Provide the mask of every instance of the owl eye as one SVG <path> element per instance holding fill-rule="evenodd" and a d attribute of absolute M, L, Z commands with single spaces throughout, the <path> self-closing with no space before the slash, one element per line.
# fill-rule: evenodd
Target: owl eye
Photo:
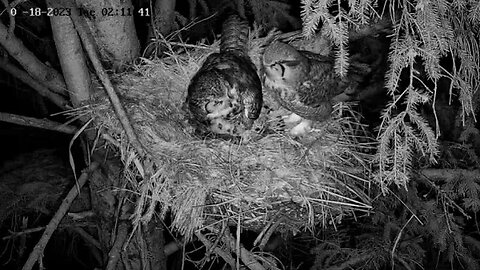
<path fill-rule="evenodd" d="M 222 102 L 223 101 L 214 100 L 213 101 L 209 101 L 206 105 L 205 103 L 205 110 L 210 113 L 211 112 L 212 112 L 217 109 L 217 108 Z"/>
<path fill-rule="evenodd" d="M 285 68 L 282 64 L 278 63 L 275 64 L 271 66 L 273 67 L 278 65 L 280 68 L 281 72 L 281 76 L 283 77 L 285 72 Z"/>

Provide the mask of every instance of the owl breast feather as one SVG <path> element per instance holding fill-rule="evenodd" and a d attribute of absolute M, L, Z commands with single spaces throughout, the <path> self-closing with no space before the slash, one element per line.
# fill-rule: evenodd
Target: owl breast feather
<path fill-rule="evenodd" d="M 189 103 L 193 104 L 190 108 L 198 112 L 201 106 L 197 106 L 202 102 L 217 97 L 221 97 L 228 94 L 231 89 L 237 89 L 238 93 L 231 97 L 239 100 L 243 103 L 248 102 L 249 118 L 256 119 L 259 117 L 262 102 L 261 87 L 261 83 L 256 72 L 255 68 L 251 62 L 243 57 L 229 52 L 223 53 L 215 53 L 208 56 L 202 67 L 192 79 L 189 86 L 188 91 Z M 244 103 L 241 107 L 245 107 Z"/>

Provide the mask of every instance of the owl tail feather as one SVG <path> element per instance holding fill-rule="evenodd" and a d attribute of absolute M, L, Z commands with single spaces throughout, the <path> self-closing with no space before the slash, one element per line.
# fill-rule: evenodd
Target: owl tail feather
<path fill-rule="evenodd" d="M 247 55 L 248 49 L 248 36 L 249 30 L 248 23 L 244 20 L 237 14 L 231 14 L 225 21 L 223 25 L 220 49 L 221 52 L 232 52 L 241 55 Z"/>

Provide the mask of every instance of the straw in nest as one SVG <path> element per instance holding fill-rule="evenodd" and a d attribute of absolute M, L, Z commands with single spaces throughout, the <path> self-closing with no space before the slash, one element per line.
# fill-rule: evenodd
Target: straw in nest
<path fill-rule="evenodd" d="M 203 140 L 194 136 L 192 127 L 188 125 L 182 107 L 189 81 L 207 56 L 218 49 L 218 42 L 211 46 L 201 45 L 186 49 L 181 53 L 172 53 L 167 57 L 153 61 L 147 60 L 133 72 L 115 78 L 118 91 L 139 139 L 150 155 L 149 160 L 139 160 L 126 141 L 123 130 L 106 98 L 102 97 L 76 113 L 90 113 L 95 119 L 98 126 L 117 141 L 112 142 L 121 154 L 133 192 L 140 194 L 134 216 L 134 222 L 149 221 L 159 204 L 162 216 L 171 211 L 173 215 L 173 227 L 188 238 L 198 229 L 224 221 L 236 222 L 240 218 L 244 227 L 254 230 L 260 230 L 267 224 L 281 219 L 278 229 L 285 232 L 295 231 L 302 227 L 312 229 L 315 225 L 334 222 L 354 210 L 369 210 L 369 198 L 362 191 L 362 186 L 368 186 L 368 181 L 360 177 L 368 167 L 371 156 L 367 154 L 371 146 L 354 117 L 338 117 L 349 110 L 339 104 L 332 119 L 316 126 L 316 130 L 300 141 L 281 132 L 259 135 L 235 143 L 224 140 Z M 264 93 L 266 104 L 276 109 L 268 115 L 263 112 L 257 125 L 267 126 L 286 112 L 274 104 L 268 93 Z M 261 44 L 267 42 L 266 38 L 251 37 L 251 58 L 260 69 Z"/>

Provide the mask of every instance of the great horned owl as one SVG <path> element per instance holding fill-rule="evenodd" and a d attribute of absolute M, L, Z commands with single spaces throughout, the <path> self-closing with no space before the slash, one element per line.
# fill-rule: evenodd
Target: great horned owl
<path fill-rule="evenodd" d="M 204 134 L 209 133 L 221 134 L 231 136 L 239 136 L 244 131 L 250 129 L 254 121 L 259 117 L 262 105 L 262 89 L 261 82 L 254 65 L 247 54 L 248 24 L 237 15 L 230 15 L 223 25 L 220 52 L 209 55 L 199 70 L 191 80 L 188 89 L 186 104 L 197 130 Z"/>
<path fill-rule="evenodd" d="M 293 113 L 284 121 L 294 123 L 300 122 L 290 131 L 293 136 L 301 135 L 309 131 L 311 127 L 312 121 L 324 121 L 329 117 L 333 109 L 333 104 L 337 102 L 352 100 L 359 84 L 370 70 L 367 64 L 355 63 L 351 63 L 349 72 L 346 77 L 341 78 L 334 72 L 334 58 L 316 54 L 306 51 L 299 51 L 290 45 L 277 41 L 275 41 L 266 48 L 263 57 L 264 73 L 264 82 L 265 86 L 275 98 L 279 104 L 288 110 Z"/>

